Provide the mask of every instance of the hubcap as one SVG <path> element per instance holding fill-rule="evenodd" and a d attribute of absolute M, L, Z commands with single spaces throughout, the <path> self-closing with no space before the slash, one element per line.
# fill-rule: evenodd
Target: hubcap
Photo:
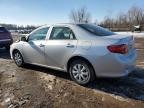
<path fill-rule="evenodd" d="M 74 65 L 72 69 L 72 73 L 75 79 L 80 82 L 84 82 L 88 80 L 90 76 L 89 74 L 89 70 L 83 65 L 81 64 L 77 64 L 75 65 Z"/>
<path fill-rule="evenodd" d="M 17 65 L 21 65 L 22 63 L 22 59 L 21 55 L 17 52 L 16 54 L 15 52 L 14 58 Z"/>

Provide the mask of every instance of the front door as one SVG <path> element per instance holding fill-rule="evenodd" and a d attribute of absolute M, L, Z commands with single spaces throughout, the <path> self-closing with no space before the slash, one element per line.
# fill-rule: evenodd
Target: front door
<path fill-rule="evenodd" d="M 35 31 L 28 36 L 27 42 L 25 42 L 24 41 L 23 46 L 24 59 L 27 63 L 38 64 L 45 65 L 45 60 L 44 56 L 45 58 L 44 53 L 45 45 L 44 45 L 46 41 L 45 39 L 47 35 L 48 29 L 50 28 L 46 27 L 45 28 L 41 28 Z"/>

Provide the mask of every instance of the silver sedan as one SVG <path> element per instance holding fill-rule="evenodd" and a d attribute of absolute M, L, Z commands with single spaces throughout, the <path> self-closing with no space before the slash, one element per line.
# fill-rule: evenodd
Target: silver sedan
<path fill-rule="evenodd" d="M 46 67 L 59 70 L 70 73 L 71 78 L 79 84 L 83 85 L 87 84 L 92 81 L 97 77 L 120 77 L 125 76 L 132 72 L 134 68 L 137 56 L 136 51 L 134 47 L 134 40 L 133 36 L 119 35 L 116 34 L 101 27 L 91 24 L 57 24 L 53 25 L 49 25 L 41 27 L 35 30 L 26 37 L 21 37 L 21 40 L 12 44 L 10 49 L 11 57 L 15 62 L 17 66 L 24 66 L 25 63 Z"/>

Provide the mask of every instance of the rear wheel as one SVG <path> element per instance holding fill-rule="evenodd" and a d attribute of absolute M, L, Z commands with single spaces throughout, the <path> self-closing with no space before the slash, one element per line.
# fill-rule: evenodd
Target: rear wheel
<path fill-rule="evenodd" d="M 17 66 L 21 67 L 25 65 L 24 64 L 23 58 L 20 52 L 18 51 L 14 51 L 13 56 L 13 58 Z"/>
<path fill-rule="evenodd" d="M 95 74 L 93 69 L 91 65 L 85 61 L 83 60 L 74 60 L 70 65 L 70 66 L 69 70 L 71 78 L 76 82 L 81 85 L 85 85 L 89 83 L 95 79 Z"/>

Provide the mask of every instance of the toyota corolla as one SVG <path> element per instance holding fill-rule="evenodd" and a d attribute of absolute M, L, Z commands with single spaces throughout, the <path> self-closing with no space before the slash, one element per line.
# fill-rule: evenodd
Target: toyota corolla
<path fill-rule="evenodd" d="M 134 40 L 133 36 L 129 35 L 119 35 L 105 29 L 101 27 L 91 24 L 55 24 L 53 25 L 49 25 L 41 27 L 35 30 L 26 37 L 21 37 L 21 40 L 12 44 L 10 49 L 11 57 L 15 62 L 17 66 L 24 66 L 25 63 L 46 67 L 70 73 L 71 78 L 79 84 L 83 85 L 87 84 L 92 81 L 97 77 L 120 77 L 125 76 L 132 72 L 134 68 L 137 56 L 136 51 L 134 47 Z"/>

